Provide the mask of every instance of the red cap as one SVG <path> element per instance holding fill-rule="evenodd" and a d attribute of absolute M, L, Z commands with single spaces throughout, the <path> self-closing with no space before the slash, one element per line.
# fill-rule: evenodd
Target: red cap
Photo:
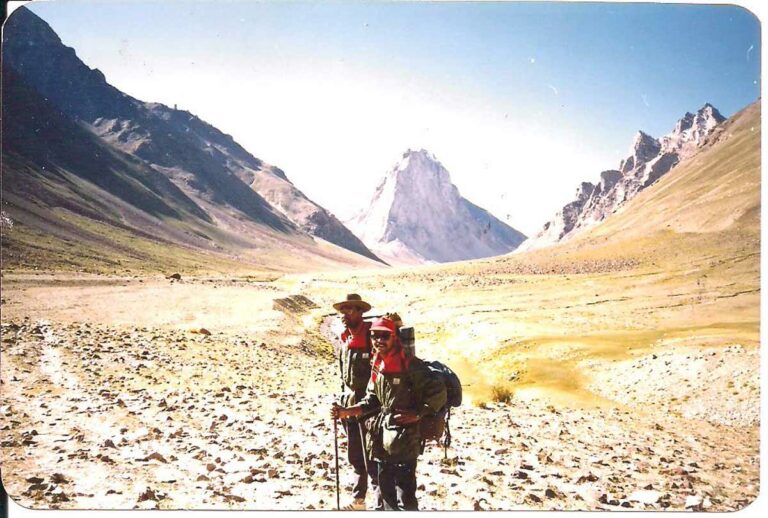
<path fill-rule="evenodd" d="M 371 326 L 370 331 L 387 331 L 391 333 L 396 334 L 396 328 L 395 324 L 392 320 L 385 318 L 378 318 Z"/>

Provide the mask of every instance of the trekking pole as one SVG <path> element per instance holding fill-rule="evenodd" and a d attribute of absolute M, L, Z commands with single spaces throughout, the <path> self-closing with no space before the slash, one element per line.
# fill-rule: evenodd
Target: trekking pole
<path fill-rule="evenodd" d="M 338 424 L 337 426 L 338 419 L 334 417 L 334 435 L 335 457 L 335 466 L 336 486 L 336 490 L 337 510 L 340 510 L 340 493 L 339 470 L 339 464 L 338 441 Z"/>
<path fill-rule="evenodd" d="M 360 421 L 358 421 L 358 427 L 361 441 L 361 445 L 365 469 L 367 478 L 369 476 L 367 455 L 365 443 L 365 439 L 363 429 L 363 423 Z"/>

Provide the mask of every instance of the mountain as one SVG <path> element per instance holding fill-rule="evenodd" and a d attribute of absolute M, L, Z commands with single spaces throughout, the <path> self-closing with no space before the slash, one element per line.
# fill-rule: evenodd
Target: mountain
<path fill-rule="evenodd" d="M 280 175 L 280 171 L 253 158 L 230 138 L 191 114 L 131 98 L 106 83 L 102 74 L 85 66 L 42 20 L 22 7 L 7 22 L 3 37 L 3 263 L 5 268 L 60 268 L 92 271 L 170 268 L 224 270 L 249 268 L 289 271 L 310 267 L 325 268 L 341 265 L 375 265 L 371 260 L 313 238 L 240 179 L 246 163 L 261 168 L 262 174 Z"/>
<path fill-rule="evenodd" d="M 507 253 L 515 249 L 525 238 L 523 234 L 503 223 L 488 212 L 463 198 L 451 182 L 449 173 L 433 155 L 423 149 L 418 151 L 408 150 L 397 165 L 387 174 L 377 188 L 369 205 L 348 222 L 350 227 L 377 255 L 393 263 L 449 262 L 486 257 Z"/>
<path fill-rule="evenodd" d="M 65 206 L 78 213 L 94 218 L 104 219 L 115 213 L 115 204 L 94 196 L 84 188 L 78 193 L 67 185 L 75 186 L 76 179 L 88 182 L 113 198 L 121 200 L 126 207 L 133 207 L 137 218 L 141 213 L 160 218 L 195 218 L 211 223 L 210 217 L 166 177 L 134 157 L 112 149 L 91 133 L 59 111 L 25 84 L 11 68 L 5 68 L 3 75 L 3 142 L 4 166 L 3 173 L 5 202 L 22 194 L 25 199 L 37 199 L 45 205 Z M 58 183 L 63 184 L 54 189 L 48 187 Z M 77 195 L 80 203 L 72 202 Z"/>
<path fill-rule="evenodd" d="M 617 213 L 601 224 L 572 239 L 572 249 L 584 249 L 608 242 L 647 240 L 654 243 L 653 248 L 639 244 L 634 246 L 648 252 L 654 248 L 660 248 L 665 240 L 673 240 L 674 244 L 669 247 L 682 262 L 690 261 L 688 255 L 701 257 L 704 264 L 710 268 L 719 268 L 719 263 L 709 263 L 711 257 L 734 257 L 734 263 L 751 262 L 757 257 L 754 280 L 759 284 L 760 201 L 760 138 L 761 106 L 759 100 L 715 126 L 701 137 L 692 154 L 678 164 L 672 172 L 638 194 Z M 680 245 L 685 241 L 696 241 L 695 249 L 686 252 Z M 728 268 L 738 269 L 742 266 L 727 264 Z"/>
<path fill-rule="evenodd" d="M 574 200 L 563 207 L 552 220 L 546 223 L 541 231 L 518 248 L 518 252 L 544 247 L 569 239 L 574 235 L 601 222 L 616 212 L 627 202 L 667 173 L 679 163 L 696 154 L 711 138 L 725 119 L 714 106 L 707 103 L 696 114 L 686 113 L 677 123 L 672 131 L 658 140 L 640 130 L 635 137 L 628 157 L 621 161 L 618 169 L 603 171 L 597 184 L 583 182 L 578 188 Z"/>
<path fill-rule="evenodd" d="M 267 225 L 279 232 L 288 231 L 295 227 L 359 254 L 378 260 L 364 245 L 329 212 L 313 202 L 291 183 L 283 171 L 254 157 L 227 135 L 187 111 L 172 109 L 162 104 L 142 102 L 123 93 L 106 82 L 104 75 L 98 69 L 91 69 L 77 57 L 74 50 L 63 45 L 60 39 L 46 23 L 26 8 L 16 10 L 5 25 L 3 55 L 5 68 L 13 69 L 22 80 L 64 114 L 81 124 L 112 147 L 140 159 L 150 167 L 166 176 L 189 197 L 209 212 L 234 210 L 253 222 Z"/>
<path fill-rule="evenodd" d="M 239 178 L 257 192 L 273 206 L 279 210 L 304 231 L 356 253 L 371 259 L 381 262 L 381 259 L 368 249 L 359 238 L 352 233 L 337 217 L 305 196 L 285 175 L 283 171 L 275 167 L 263 165 L 260 170 L 244 165 L 235 171 Z"/>

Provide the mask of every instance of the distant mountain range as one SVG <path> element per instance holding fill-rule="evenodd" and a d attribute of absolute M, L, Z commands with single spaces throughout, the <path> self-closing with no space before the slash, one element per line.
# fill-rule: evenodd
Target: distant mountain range
<path fill-rule="evenodd" d="M 73 49 L 65 46 L 50 26 L 26 8 L 18 8 L 3 27 L 3 221 L 14 221 L 30 232 L 3 233 L 3 264 L 25 264 L 19 257 L 50 257 L 50 251 L 68 247 L 71 253 L 59 263 L 78 262 L 77 255 L 98 255 L 102 244 L 119 254 L 141 255 L 129 236 L 235 258 L 259 256 L 264 266 L 291 269 L 285 258 L 293 258 L 295 265 L 374 264 L 411 264 L 469 260 L 541 248 L 566 241 L 622 210 L 626 203 L 719 136 L 724 118 L 710 103 L 680 119 L 671 133 L 657 139 L 641 131 L 635 137 L 629 155 L 614 169 L 603 171 L 597 183 L 581 182 L 574 200 L 566 205 L 531 239 L 461 196 L 444 166 L 427 150 L 408 150 L 381 181 L 367 206 L 345 223 L 304 195 L 289 179 L 285 172 L 254 157 L 230 137 L 189 112 L 135 99 L 108 84 L 103 74 L 81 62 Z M 119 229 L 121 238 L 104 236 L 105 228 Z M 76 249 L 87 241 L 90 248 Z"/>
<path fill-rule="evenodd" d="M 5 93 L 3 97 L 4 133 L 3 149 L 13 167 L 4 171 L 4 193 L 23 201 L 36 200 L 40 204 L 66 205 L 70 210 L 103 218 L 111 213 L 110 222 L 192 246 L 227 248 L 229 243 L 245 248 L 258 246 L 268 232 L 271 240 L 308 233 L 373 260 L 380 260 L 332 214 L 306 197 L 281 170 L 254 157 L 227 135 L 188 112 L 138 100 L 109 85 L 100 70 L 90 68 L 77 57 L 73 49 L 65 46 L 48 24 L 24 7 L 13 12 L 3 31 L 3 65 Z M 95 193 L 94 186 L 109 194 Z"/>
<path fill-rule="evenodd" d="M 670 133 L 657 140 L 640 130 L 635 137 L 628 157 L 621 161 L 618 169 L 602 171 L 598 184 L 583 182 L 578 186 L 574 200 L 563 207 L 552 220 L 546 223 L 541 231 L 521 245 L 515 252 L 520 252 L 548 246 L 567 240 L 586 229 L 595 226 L 619 210 L 628 201 L 666 174 L 680 162 L 692 156 L 707 143 L 725 119 L 713 105 L 706 103 L 696 114 L 686 113 Z"/>
<path fill-rule="evenodd" d="M 463 198 L 451 181 L 449 173 L 430 152 L 423 150 L 408 150 L 378 186 L 369 204 L 346 224 L 378 255 L 393 264 L 407 264 L 429 262 L 446 262 L 480 258 L 504 254 L 513 250 L 526 238 L 523 234 L 502 222 L 485 210 Z"/>

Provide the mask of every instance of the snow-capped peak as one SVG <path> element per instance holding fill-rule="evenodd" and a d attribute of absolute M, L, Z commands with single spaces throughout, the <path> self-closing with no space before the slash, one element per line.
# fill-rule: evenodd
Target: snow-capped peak
<path fill-rule="evenodd" d="M 378 186 L 370 203 L 348 225 L 366 243 L 370 243 L 386 261 L 393 263 L 415 260 L 443 262 L 499 255 L 511 251 L 524 239 L 523 235 L 463 198 L 451 180 L 449 173 L 433 154 L 424 149 L 408 149 Z"/>

